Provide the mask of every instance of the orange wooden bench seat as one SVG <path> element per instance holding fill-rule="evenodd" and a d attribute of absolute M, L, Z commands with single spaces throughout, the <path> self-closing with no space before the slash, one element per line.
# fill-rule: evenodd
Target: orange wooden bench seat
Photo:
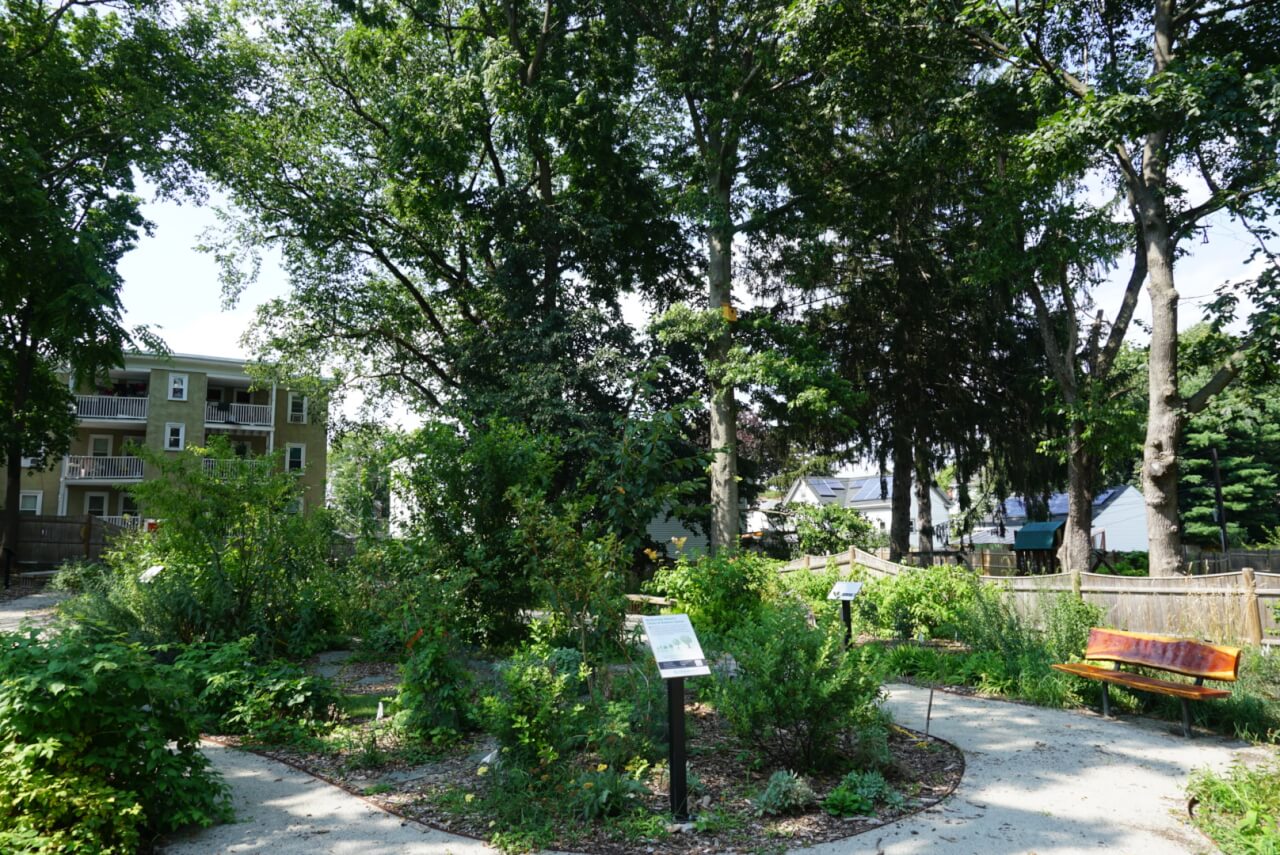
<path fill-rule="evenodd" d="M 1085 654 L 1087 660 L 1113 663 L 1110 668 L 1086 663 L 1053 664 L 1054 669 L 1102 682 L 1102 711 L 1105 718 L 1110 716 L 1108 684 L 1112 683 L 1143 691 L 1178 697 L 1182 708 L 1182 727 L 1184 736 L 1191 737 L 1189 701 L 1230 696 L 1229 690 L 1203 686 L 1204 680 L 1236 681 L 1238 673 L 1240 652 L 1238 648 L 1152 634 L 1093 628 L 1090 632 Z M 1194 678 L 1194 683 L 1175 681 L 1119 670 L 1120 664 L 1164 671 Z"/>

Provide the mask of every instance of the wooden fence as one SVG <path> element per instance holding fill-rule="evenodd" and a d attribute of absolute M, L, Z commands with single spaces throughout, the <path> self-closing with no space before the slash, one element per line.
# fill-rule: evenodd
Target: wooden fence
<path fill-rule="evenodd" d="M 1033 621 L 1039 614 L 1046 594 L 1073 593 L 1103 609 L 1105 625 L 1129 630 L 1195 637 L 1221 643 L 1280 645 L 1280 626 L 1275 611 L 1280 602 L 1280 573 L 1262 573 L 1247 569 L 1235 572 L 1193 576 L 1161 577 L 1129 577 L 1087 573 L 1064 573 L 1042 576 L 1018 577 L 979 576 L 982 582 L 1006 587 L 1018 612 Z M 806 556 L 783 566 L 783 572 L 803 570 L 821 571 L 833 563 L 836 567 L 862 566 L 874 576 L 897 575 L 917 569 L 893 563 L 855 548 L 828 556 Z"/>
<path fill-rule="evenodd" d="M 121 529 L 93 516 L 64 517 L 23 515 L 21 519 L 17 554 L 16 559 L 19 565 L 25 565 L 28 569 L 54 567 L 68 560 L 84 559 L 95 560 L 100 557 L 110 538 Z"/>

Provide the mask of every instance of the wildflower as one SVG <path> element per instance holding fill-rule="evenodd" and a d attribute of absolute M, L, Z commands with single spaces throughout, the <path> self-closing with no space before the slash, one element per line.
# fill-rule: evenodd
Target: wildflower
<path fill-rule="evenodd" d="M 475 795 L 472 793 L 467 793 L 464 798 L 464 801 L 468 804 L 474 801 Z"/>
<path fill-rule="evenodd" d="M 649 557 L 650 561 L 656 561 L 658 558 L 658 553 L 655 549 L 651 548 L 647 548 L 642 551 Z"/>
<path fill-rule="evenodd" d="M 593 782 L 588 781 L 583 784 L 584 789 L 592 789 L 594 785 Z"/>
<path fill-rule="evenodd" d="M 671 536 L 671 542 L 675 545 L 678 550 L 683 550 L 688 536 L 679 536 L 681 537 Z"/>
<path fill-rule="evenodd" d="M 597 766 L 597 772 L 605 772 L 608 768 L 608 764 L 602 763 Z"/>
<path fill-rule="evenodd" d="M 482 777 L 488 773 L 489 769 L 488 765 L 482 765 L 477 768 L 477 775 Z"/>

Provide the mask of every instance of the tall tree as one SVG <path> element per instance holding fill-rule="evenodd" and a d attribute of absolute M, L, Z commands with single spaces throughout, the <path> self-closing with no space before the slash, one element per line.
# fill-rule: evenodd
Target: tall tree
<path fill-rule="evenodd" d="M 134 190 L 134 169 L 143 170 L 171 190 L 190 177 L 183 164 L 197 158 L 189 132 L 216 123 L 220 102 L 240 72 L 234 56 L 210 50 L 217 21 L 191 8 L 177 25 L 165 20 L 163 3 L 133 0 L 110 3 L 31 0 L 5 0 L 0 18 L 0 384 L 0 441 L 6 466 L 3 549 L 6 584 L 19 533 L 18 507 L 22 456 L 44 463 L 64 453 L 75 424 L 68 414 L 74 403 L 62 370 L 81 378 L 118 362 L 129 333 L 122 327 L 117 263 L 145 226 Z"/>
<path fill-rule="evenodd" d="M 1088 151 L 1091 163 L 1108 168 L 1127 200 L 1140 241 L 1134 264 L 1134 278 L 1145 279 L 1152 309 L 1148 410 L 1142 481 L 1148 516 L 1151 574 L 1169 576 L 1182 570 L 1178 513 L 1178 446 L 1186 421 L 1237 376 L 1247 361 L 1276 351 L 1275 312 L 1255 313 L 1245 345 L 1228 355 L 1201 388 L 1184 395 L 1178 387 L 1178 296 L 1174 275 L 1180 242 L 1206 229 L 1206 218 L 1223 210 L 1247 225 L 1275 210 L 1280 182 L 1280 160 L 1277 156 L 1275 81 L 1280 71 L 1280 18 L 1267 0 L 1157 0 L 1097 4 L 1083 1 L 1010 3 L 988 0 L 948 10 L 962 17 L 974 41 L 1016 74 L 1026 76 L 1030 87 L 1050 87 L 1065 96 L 1064 108 L 1042 118 L 1026 140 L 1027 150 L 1041 163 Z M 1274 306 L 1275 279 L 1253 283 L 1265 293 L 1258 305 Z"/>

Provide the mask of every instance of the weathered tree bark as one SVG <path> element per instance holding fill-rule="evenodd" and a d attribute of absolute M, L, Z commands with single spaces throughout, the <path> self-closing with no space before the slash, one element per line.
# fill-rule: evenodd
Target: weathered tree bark
<path fill-rule="evenodd" d="M 893 471 L 891 497 L 890 561 L 898 561 L 910 552 L 910 510 L 912 474 L 914 460 L 914 456 L 910 437 L 900 432 L 895 438 L 893 453 Z"/>
<path fill-rule="evenodd" d="M 1084 438 L 1086 426 L 1083 420 L 1077 419 L 1071 422 L 1068 428 L 1068 515 L 1064 530 L 1063 542 L 1058 554 L 1060 569 L 1064 572 L 1076 570 L 1084 572 L 1089 570 L 1092 557 L 1092 505 L 1094 497 L 1094 458 L 1088 451 Z"/>
<path fill-rule="evenodd" d="M 737 469 L 737 431 L 735 391 L 732 384 L 723 380 L 719 370 L 727 359 L 731 344 L 731 333 L 727 321 L 707 351 L 711 384 L 710 417 L 710 444 L 714 455 L 711 467 L 711 503 L 710 550 L 714 554 L 722 550 L 736 550 L 740 544 L 740 529 Z M 708 181 L 709 194 L 715 204 L 715 210 L 707 230 L 708 254 L 708 309 L 717 312 L 732 304 L 732 259 L 731 178 L 727 170 L 718 165 L 710 170 Z M 719 151 L 723 142 L 712 139 L 712 151 Z"/>
<path fill-rule="evenodd" d="M 10 586 L 20 535 L 21 461 L 23 450 L 16 439 L 3 449 L 6 467 L 5 500 L 3 512 L 3 538 L 0 544 L 0 564 L 5 589 Z M 23 413 L 27 406 L 27 392 L 33 381 L 33 357 L 27 339 L 25 316 L 20 337 L 19 354 L 16 363 L 17 375 L 14 387 L 13 405 L 15 413 Z M 20 421 L 14 425 L 16 436 L 23 436 L 25 424 Z"/>
<path fill-rule="evenodd" d="M 934 549 L 934 528 L 932 519 L 931 496 L 932 474 L 930 470 L 928 454 L 922 449 L 917 449 L 915 457 L 914 485 L 915 497 L 917 507 L 916 512 L 919 551 L 925 553 L 924 562 L 927 565 L 932 563 L 929 555 Z"/>

